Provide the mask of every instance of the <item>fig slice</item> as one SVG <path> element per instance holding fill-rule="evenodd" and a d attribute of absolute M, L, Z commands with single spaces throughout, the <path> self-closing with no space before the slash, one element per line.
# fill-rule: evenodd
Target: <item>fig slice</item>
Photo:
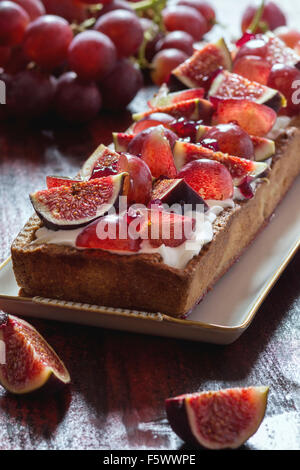
<path fill-rule="evenodd" d="M 135 136 L 134 134 L 129 134 L 121 132 L 113 132 L 113 141 L 116 153 L 117 152 L 127 152 L 129 144 Z"/>
<path fill-rule="evenodd" d="M 203 199 L 191 186 L 187 184 L 185 180 L 177 178 L 178 179 L 163 179 L 157 182 L 153 188 L 152 197 L 152 201 L 161 201 L 161 203 L 171 206 L 174 204 L 178 204 L 183 205 L 188 204 L 192 206 L 192 210 L 197 210 L 201 205 L 205 212 L 208 210 L 208 206 Z"/>
<path fill-rule="evenodd" d="M 78 228 L 85 225 L 102 216 L 113 206 L 118 206 L 119 196 L 127 194 L 129 186 L 129 178 L 128 173 L 123 172 L 118 175 L 76 182 L 70 186 L 62 186 L 56 187 L 46 190 L 38 191 L 30 195 L 30 199 L 37 214 L 44 223 L 47 228 L 54 230 L 62 229 L 66 230 Z"/>
<path fill-rule="evenodd" d="M 250 135 L 254 149 L 254 161 L 262 161 L 267 159 L 271 157 L 275 154 L 276 148 L 275 143 L 273 140 L 262 137 Z M 197 129 L 196 138 L 196 142 L 200 142 L 201 140 L 205 138 L 206 133 L 214 128 L 211 126 L 199 125 Z"/>
<path fill-rule="evenodd" d="M 12 315 L 6 315 L 6 321 L 0 323 L 0 340 L 4 343 L 5 349 L 5 363 L 0 365 L 0 382 L 3 387 L 10 392 L 16 394 L 25 394 L 36 390 L 40 388 L 49 380 L 50 376 L 54 376 L 58 381 L 67 384 L 70 382 L 70 376 L 65 366 L 56 353 L 46 341 L 34 327 L 25 321 Z"/>
<path fill-rule="evenodd" d="M 71 178 L 67 177 L 53 176 L 47 176 L 46 179 L 47 188 L 49 189 L 61 186 L 65 186 L 69 187 L 76 183 L 82 181 L 80 180 L 75 180 Z"/>
<path fill-rule="evenodd" d="M 173 150 L 175 165 L 178 171 L 185 165 L 194 160 L 208 159 L 216 161 L 223 164 L 229 171 L 234 181 L 234 184 L 238 185 L 243 180 L 245 176 L 255 178 L 261 175 L 269 168 L 267 163 L 259 162 L 225 154 L 221 152 L 215 152 L 212 150 L 197 144 L 193 144 L 181 141 L 177 141 L 174 147 L 174 152 Z"/>
<path fill-rule="evenodd" d="M 286 106 L 286 101 L 282 94 L 278 91 L 256 82 L 253 82 L 240 75 L 226 71 L 221 71 L 214 80 L 209 91 L 208 96 L 212 102 L 216 102 L 220 100 L 246 100 L 253 101 L 259 104 L 263 104 L 273 109 L 277 112 L 284 106 Z"/>
<path fill-rule="evenodd" d="M 128 165 L 126 157 L 105 146 L 101 144 L 86 161 L 82 167 L 79 174 L 82 180 L 88 180 L 92 178 L 100 178 L 106 176 L 115 175 L 124 172 L 128 171 Z"/>
<path fill-rule="evenodd" d="M 192 88 L 194 89 L 189 89 L 181 91 L 170 93 L 162 94 L 159 93 L 151 99 L 148 103 L 150 108 L 154 108 L 163 106 L 167 106 L 185 101 L 193 99 L 200 99 L 204 98 L 205 94 L 204 88 Z"/>
<path fill-rule="evenodd" d="M 232 61 L 230 52 L 223 38 L 222 38 L 214 44 L 212 43 L 206 45 L 200 50 L 195 51 L 193 55 L 183 63 L 182 63 L 171 73 L 185 85 L 190 88 L 199 87 L 209 88 L 212 79 L 219 70 L 223 69 L 232 70 Z"/>
<path fill-rule="evenodd" d="M 133 120 L 138 121 L 152 115 L 154 113 L 160 113 L 167 114 L 172 116 L 176 119 L 183 117 L 189 120 L 196 121 L 203 119 L 206 123 L 209 121 L 212 115 L 213 111 L 213 105 L 208 100 L 196 98 L 165 106 L 160 106 L 151 109 L 142 113 L 133 114 Z"/>
<path fill-rule="evenodd" d="M 239 447 L 247 441 L 258 429 L 264 417 L 267 405 L 268 387 L 262 386 L 255 387 L 225 389 L 217 391 L 210 391 L 184 395 L 173 398 L 167 399 L 165 404 L 168 419 L 173 430 L 182 440 L 193 445 L 197 445 L 211 450 L 224 449 L 234 449 Z"/>

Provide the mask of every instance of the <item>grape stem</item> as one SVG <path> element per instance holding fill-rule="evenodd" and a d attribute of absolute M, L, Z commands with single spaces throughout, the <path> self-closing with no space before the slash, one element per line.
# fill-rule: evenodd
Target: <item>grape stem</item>
<path fill-rule="evenodd" d="M 265 0 L 262 0 L 260 7 L 258 8 L 250 25 L 248 29 L 248 31 L 254 34 L 256 31 L 259 26 L 265 33 L 268 29 L 269 29 L 267 23 L 263 21 L 261 21 L 265 6 Z"/>

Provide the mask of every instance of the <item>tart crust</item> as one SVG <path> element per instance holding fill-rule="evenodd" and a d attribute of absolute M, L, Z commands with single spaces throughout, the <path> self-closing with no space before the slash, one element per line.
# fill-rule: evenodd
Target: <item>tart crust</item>
<path fill-rule="evenodd" d="M 14 273 L 18 284 L 22 289 L 22 295 L 37 296 L 112 307 L 164 313 L 174 317 L 184 317 L 204 296 L 239 257 L 268 221 L 276 208 L 300 172 L 300 130 L 296 121 L 295 125 L 282 132 L 276 141 L 276 152 L 267 178 L 259 181 L 254 198 L 236 204 L 234 208 L 223 211 L 214 224 L 214 237 L 211 243 L 204 246 L 199 255 L 194 257 L 184 269 L 175 269 L 164 264 L 159 254 L 118 255 L 100 250 L 80 250 L 70 247 L 51 244 L 36 245 L 31 243 L 35 238 L 35 232 L 43 225 L 38 217 L 34 216 L 30 219 L 14 241 L 11 249 Z"/>

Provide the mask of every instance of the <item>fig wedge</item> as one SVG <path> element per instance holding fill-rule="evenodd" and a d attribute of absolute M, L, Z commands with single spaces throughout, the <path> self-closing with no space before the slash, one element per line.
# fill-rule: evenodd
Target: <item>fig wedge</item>
<path fill-rule="evenodd" d="M 1 314 L 2 320 L 0 323 L 0 340 L 4 345 L 5 355 L 5 359 L 4 363 L 0 364 L 0 382 L 3 387 L 10 392 L 16 394 L 23 394 L 35 391 L 40 388 L 53 376 L 60 382 L 67 385 L 70 381 L 70 375 L 62 361 L 51 347 L 32 325 L 23 320 L 12 315 Z"/>
<path fill-rule="evenodd" d="M 261 386 L 259 387 L 235 388 L 189 394 L 180 396 L 166 400 L 166 410 L 168 419 L 173 430 L 182 440 L 193 445 L 197 445 L 205 448 L 214 450 L 221 449 L 234 449 L 239 447 L 247 441 L 258 429 L 264 417 L 267 405 L 268 387 Z"/>
<path fill-rule="evenodd" d="M 78 228 L 85 225 L 102 216 L 113 206 L 118 207 L 119 195 L 127 195 L 129 187 L 129 178 L 128 173 L 120 173 L 119 175 L 93 179 L 89 181 L 80 181 L 75 183 L 70 186 L 62 186 L 56 187 L 46 190 L 38 191 L 30 195 L 30 199 L 37 214 L 44 223 L 47 228 L 54 230 L 62 229 L 67 230 Z"/>

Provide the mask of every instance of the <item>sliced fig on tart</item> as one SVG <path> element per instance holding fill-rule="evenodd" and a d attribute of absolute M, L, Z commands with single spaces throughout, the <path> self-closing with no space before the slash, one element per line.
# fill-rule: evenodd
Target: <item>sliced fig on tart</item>
<path fill-rule="evenodd" d="M 154 186 L 152 194 L 152 201 L 159 201 L 164 204 L 167 204 L 169 207 L 175 204 L 185 205 L 191 205 L 193 211 L 199 209 L 201 205 L 204 211 L 208 211 L 208 206 L 200 195 L 183 179 L 176 179 L 163 179 L 157 182 Z"/>
<path fill-rule="evenodd" d="M 216 73 L 222 69 L 231 70 L 232 68 L 232 61 L 230 52 L 223 38 L 214 44 L 212 43 L 206 45 L 200 50 L 195 50 L 194 55 L 178 66 L 172 73 L 175 77 L 188 87 L 192 88 L 201 87 L 208 89 L 212 80 Z"/>
<path fill-rule="evenodd" d="M 23 394 L 35 391 L 43 386 L 52 376 L 60 382 L 66 384 L 70 382 L 70 375 L 62 361 L 46 341 L 34 327 L 25 321 L 17 317 L 0 312 L 0 341 L 3 342 L 5 350 L 5 363 L 0 365 L 0 384 L 8 391 L 15 394 Z"/>
<path fill-rule="evenodd" d="M 192 88 L 194 89 L 189 89 L 181 91 L 170 93 L 159 93 L 151 99 L 148 103 L 150 108 L 155 108 L 164 106 L 168 106 L 185 101 L 193 99 L 203 99 L 205 95 L 205 91 L 204 88 Z"/>
<path fill-rule="evenodd" d="M 120 154 L 109 148 L 101 144 L 86 161 L 82 167 L 79 174 L 82 180 L 88 180 L 94 178 L 99 178 L 111 175 L 115 175 L 127 171 L 128 167 L 127 161 L 126 157 L 122 154 Z"/>
<path fill-rule="evenodd" d="M 134 134 L 129 134 L 121 132 L 115 132 L 111 135 L 113 135 L 113 141 L 116 153 L 117 152 L 127 152 L 128 148 L 128 147 L 130 143 L 134 137 Z"/>
<path fill-rule="evenodd" d="M 175 119 L 184 117 L 189 120 L 197 121 L 201 119 L 207 123 L 210 119 L 213 112 L 213 108 L 212 104 L 208 100 L 196 98 L 165 106 L 156 107 L 142 113 L 134 114 L 133 118 L 136 122 L 146 118 L 150 116 L 154 113 L 161 113 L 171 115 Z"/>
<path fill-rule="evenodd" d="M 83 226 L 104 215 L 113 206 L 118 206 L 119 198 L 120 195 L 126 195 L 128 191 L 129 181 L 128 173 L 122 173 L 118 175 L 92 179 L 88 181 L 75 182 L 72 186 L 62 186 L 56 187 L 46 190 L 38 191 L 30 195 L 30 199 L 35 210 L 38 215 L 47 227 L 54 230 L 62 229 L 67 230 L 77 228 Z"/>
<path fill-rule="evenodd" d="M 198 144 L 193 144 L 181 141 L 177 141 L 174 147 L 174 159 L 177 170 L 179 171 L 188 163 L 195 160 L 210 159 L 218 162 L 224 165 L 229 171 L 236 185 L 246 176 L 249 176 L 255 178 L 263 174 L 268 169 L 268 165 L 263 162 L 258 162 L 214 151 Z M 180 172 L 178 176 L 180 176 Z"/>
<path fill-rule="evenodd" d="M 174 432 L 184 441 L 190 444 L 214 450 L 221 449 L 234 449 L 239 447 L 247 441 L 258 429 L 264 417 L 267 405 L 268 387 L 261 386 L 257 387 L 224 389 L 217 391 L 209 391 L 183 395 L 176 397 L 167 399 L 165 403 L 167 416 L 170 424 Z"/>
<path fill-rule="evenodd" d="M 286 106 L 286 101 L 282 94 L 278 91 L 256 82 L 253 82 L 240 75 L 226 71 L 221 71 L 217 76 L 212 83 L 208 95 L 213 103 L 218 103 L 218 101 L 231 100 L 245 100 L 252 101 L 259 104 L 263 104 L 273 109 L 277 112 L 284 106 Z"/>
<path fill-rule="evenodd" d="M 47 176 L 46 179 L 47 188 L 50 189 L 56 187 L 63 186 L 67 186 L 69 187 L 76 183 L 82 181 L 78 179 L 73 179 L 68 177 L 52 176 Z"/>

